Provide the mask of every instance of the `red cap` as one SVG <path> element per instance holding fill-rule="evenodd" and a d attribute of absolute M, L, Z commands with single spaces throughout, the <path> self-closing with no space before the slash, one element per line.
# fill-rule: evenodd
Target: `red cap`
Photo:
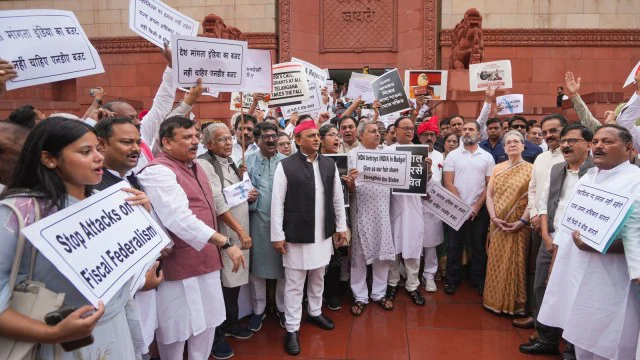
<path fill-rule="evenodd" d="M 431 131 L 435 133 L 437 135 L 439 135 L 438 119 L 437 116 L 432 116 L 429 120 L 424 122 L 419 126 L 417 130 L 417 134 L 420 135 L 425 132 L 427 131 Z"/>
<path fill-rule="evenodd" d="M 141 120 L 146 116 L 149 111 L 145 109 L 141 111 L 138 115 L 138 119 Z"/>
<path fill-rule="evenodd" d="M 312 129 L 317 129 L 317 126 L 314 120 L 309 120 L 301 123 L 297 125 L 294 129 L 294 134 L 296 135 L 300 133 L 305 130 Z"/>

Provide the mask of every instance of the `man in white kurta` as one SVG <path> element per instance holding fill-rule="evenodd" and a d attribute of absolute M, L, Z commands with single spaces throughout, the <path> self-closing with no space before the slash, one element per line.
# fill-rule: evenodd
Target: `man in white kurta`
<path fill-rule="evenodd" d="M 335 214 L 335 230 L 339 245 L 346 241 L 346 220 L 343 193 L 338 171 L 333 161 L 318 154 L 320 143 L 319 135 L 315 122 L 310 121 L 298 125 L 294 131 L 300 151 L 279 163 L 275 171 L 271 209 L 271 238 L 274 246 L 283 256 L 283 265 L 285 269 L 285 315 L 287 336 L 285 340 L 285 350 L 292 355 L 297 355 L 300 351 L 298 335 L 302 313 L 302 300 L 304 284 L 307 277 L 308 316 L 307 320 L 326 330 L 331 330 L 334 326 L 333 322 L 321 312 L 325 268 L 328 264 L 333 251 L 332 237 L 334 233 L 327 233 L 325 223 L 325 214 L 331 205 Z M 303 200 L 289 207 L 285 205 L 289 190 L 305 186 L 302 181 L 291 182 L 284 166 L 296 159 L 293 156 L 297 156 L 304 161 L 312 163 L 314 194 L 306 194 L 307 201 Z M 314 227 L 310 229 L 308 224 L 285 219 L 289 214 L 312 210 Z M 297 234 L 313 231 L 312 243 L 294 243 L 289 231 L 293 228 Z M 334 174 L 321 174 L 321 162 L 331 162 Z M 333 194 L 325 197 L 325 185 L 333 180 Z M 324 204 L 328 198 L 332 199 L 332 204 Z M 308 200 L 315 198 L 313 208 Z"/>
<path fill-rule="evenodd" d="M 596 131 L 593 141 L 593 161 L 596 166 L 579 180 L 575 187 L 585 184 L 600 189 L 610 189 L 614 193 L 634 195 L 636 199 L 636 205 L 628 219 L 624 222 L 620 234 L 606 254 L 600 254 L 583 243 L 576 232 L 572 235 L 564 226 L 553 238 L 558 250 L 538 318 L 544 324 L 564 329 L 563 337 L 575 345 L 577 359 L 631 359 L 635 358 L 640 326 L 640 299 L 638 295 L 638 285 L 630 280 L 625 255 L 619 252 L 629 252 L 628 257 L 637 259 L 640 234 L 640 208 L 637 195 L 640 188 L 640 169 L 627 161 L 632 146 L 631 135 L 624 128 L 605 125 Z M 624 246 L 620 246 L 620 237 Z"/>
<path fill-rule="evenodd" d="M 437 291 L 437 287 L 435 281 L 435 274 L 438 268 L 438 260 L 436 247 L 444 241 L 444 228 L 443 223 L 431 210 L 427 208 L 427 201 L 423 198 L 423 207 L 424 229 L 423 237 L 424 259 L 424 265 L 423 276 L 425 280 L 425 289 L 428 293 Z M 442 170 L 444 161 L 444 157 L 441 153 L 434 149 L 435 142 L 439 134 L 438 119 L 434 116 L 420 125 L 417 131 L 420 142 L 429 146 L 429 157 L 431 160 L 431 176 L 427 184 L 434 183 L 441 184 L 442 178 Z"/>

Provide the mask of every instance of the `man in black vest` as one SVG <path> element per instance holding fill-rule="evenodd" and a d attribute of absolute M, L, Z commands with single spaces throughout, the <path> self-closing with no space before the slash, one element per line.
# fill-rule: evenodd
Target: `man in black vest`
<path fill-rule="evenodd" d="M 300 354 L 298 335 L 302 312 L 302 301 L 304 284 L 307 277 L 308 321 L 325 330 L 332 330 L 335 324 L 321 312 L 325 267 L 329 262 L 333 249 L 331 238 L 335 239 L 337 248 L 346 242 L 346 220 L 342 188 L 339 175 L 334 161 L 319 154 L 320 138 L 315 121 L 310 120 L 300 124 L 294 129 L 295 139 L 300 151 L 283 160 L 278 164 L 274 177 L 271 210 L 271 237 L 273 245 L 283 256 L 283 263 L 285 270 L 285 314 L 287 335 L 285 341 L 285 350 L 292 355 Z"/>
<path fill-rule="evenodd" d="M 520 351 L 527 354 L 557 354 L 561 333 L 561 329 L 544 325 L 536 320 L 543 300 L 552 261 L 553 253 L 557 250 L 557 246 L 553 245 L 553 236 L 557 230 L 566 205 L 569 201 L 575 185 L 588 169 L 594 166 L 590 154 L 591 142 L 593 138 L 593 132 L 582 124 L 574 124 L 564 128 L 560 134 L 559 144 L 565 161 L 554 165 L 550 172 L 550 179 L 542 190 L 539 210 L 543 243 L 540 247 L 537 255 L 534 288 L 536 298 L 535 327 L 539 337 L 532 342 L 520 345 Z M 572 358 L 573 346 L 567 343 L 563 357 L 567 359 Z"/>

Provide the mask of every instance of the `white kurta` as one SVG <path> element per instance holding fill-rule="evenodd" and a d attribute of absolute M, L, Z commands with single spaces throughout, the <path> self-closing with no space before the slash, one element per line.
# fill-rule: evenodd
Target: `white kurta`
<path fill-rule="evenodd" d="M 394 243 L 396 254 L 402 254 L 403 259 L 420 259 L 423 250 L 424 224 L 423 205 L 421 197 L 415 196 L 400 195 L 392 193 L 391 198 L 390 216 Z M 395 150 L 397 144 L 388 147 L 389 150 Z"/>
<path fill-rule="evenodd" d="M 640 299 L 638 295 L 638 284 L 630 281 L 625 254 L 603 254 L 579 250 L 574 244 L 570 233 L 560 229 L 555 235 L 554 241 L 559 247 L 554 266 L 544 297 L 538 319 L 543 324 L 564 329 L 563 337 L 578 347 L 608 359 L 631 359 L 635 357 L 640 325 Z M 604 186 L 626 194 L 637 194 L 640 184 L 640 169 L 626 162 L 613 169 L 607 170 L 591 169 L 581 178 L 576 186 L 583 184 L 590 184 L 600 187 Z M 634 214 L 626 221 L 621 234 L 622 238 L 632 236 L 632 241 L 638 244 L 638 230 L 640 218 L 640 207 L 636 207 Z M 624 240 L 626 252 L 629 241 Z M 637 248 L 630 250 L 637 253 Z"/>
<path fill-rule="evenodd" d="M 157 340 L 165 345 L 186 340 L 193 335 L 198 335 L 207 329 L 220 325 L 226 318 L 220 279 L 220 270 L 210 273 L 176 281 L 165 281 L 157 287 L 157 303 L 158 323 Z M 165 227 L 197 250 L 201 250 L 216 231 L 197 219 L 188 207 L 188 200 L 186 194 L 177 182 L 175 173 L 163 165 L 156 165 L 145 169 L 138 175 L 138 179 L 143 189 L 147 194 L 160 220 Z"/>
<path fill-rule="evenodd" d="M 283 255 L 283 267 L 301 270 L 313 270 L 327 265 L 333 252 L 332 237 L 324 238 L 324 224 L 325 216 L 324 191 L 317 158 L 313 162 L 315 190 L 315 220 L 314 233 L 315 242 L 306 244 L 287 243 L 287 253 Z M 283 230 L 284 206 L 288 183 L 287 178 L 280 162 L 276 169 L 274 176 L 271 209 L 271 238 L 273 242 L 285 240 L 285 234 Z M 343 195 L 342 188 L 337 168 L 335 168 L 333 203 L 336 216 L 336 232 L 343 232 L 347 230 Z"/>
<path fill-rule="evenodd" d="M 444 240 L 444 231 L 443 222 L 432 212 L 426 207 L 426 200 L 423 200 L 423 212 L 424 224 L 423 247 L 430 248 L 441 244 Z M 443 154 L 435 150 L 429 152 L 429 156 L 432 160 L 431 170 L 432 172 L 432 176 L 429 183 L 433 183 L 442 184 L 442 171 L 444 160 Z"/>

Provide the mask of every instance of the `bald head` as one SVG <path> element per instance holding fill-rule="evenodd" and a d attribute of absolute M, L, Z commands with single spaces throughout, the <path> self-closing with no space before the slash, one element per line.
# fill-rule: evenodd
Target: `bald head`
<path fill-rule="evenodd" d="M 112 101 L 107 103 L 102 106 L 105 109 L 115 113 L 117 117 L 125 117 L 130 118 L 133 123 L 138 127 L 141 121 L 138 119 L 137 112 L 131 105 L 125 102 L 121 101 Z"/>

